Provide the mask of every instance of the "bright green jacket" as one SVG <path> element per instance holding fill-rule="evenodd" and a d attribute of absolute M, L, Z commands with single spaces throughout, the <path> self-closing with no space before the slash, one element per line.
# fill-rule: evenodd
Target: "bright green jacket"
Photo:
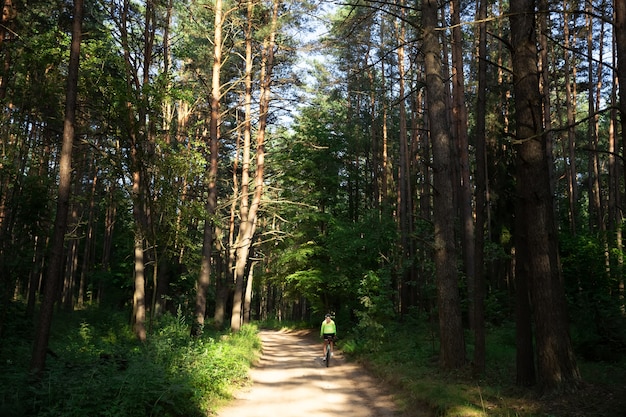
<path fill-rule="evenodd" d="M 321 326 L 320 335 L 321 337 L 325 334 L 336 334 L 336 327 L 335 323 L 331 318 L 331 321 L 327 323 L 326 320 L 323 321 Z"/>

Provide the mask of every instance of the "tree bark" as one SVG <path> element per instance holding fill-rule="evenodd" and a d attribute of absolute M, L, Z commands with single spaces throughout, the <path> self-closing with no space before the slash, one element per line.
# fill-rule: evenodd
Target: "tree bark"
<path fill-rule="evenodd" d="M 611 222 L 611 231 L 613 231 L 615 238 L 614 242 L 618 253 L 616 269 L 613 272 L 617 278 L 617 286 L 618 296 L 622 312 L 625 312 L 624 297 L 624 286 L 623 271 L 624 265 L 622 227 L 623 216 L 620 208 L 622 199 L 620 192 L 620 165 L 618 158 L 620 145 L 616 130 L 619 123 L 618 112 L 617 108 L 618 104 L 618 89 L 619 83 L 617 72 L 613 70 L 612 77 L 613 82 L 611 89 L 611 113 L 609 129 L 609 218 Z M 613 53 L 613 68 L 617 68 L 617 58 L 615 53 Z M 616 48 L 617 40 L 617 34 L 613 30 L 614 48 Z M 626 7 L 622 10 L 626 11 Z"/>
<path fill-rule="evenodd" d="M 156 29 L 155 22 L 155 12 L 152 0 L 147 0 L 144 13 L 143 52 L 141 65 L 142 73 L 138 74 L 138 69 L 135 64 L 138 57 L 133 54 L 128 32 L 129 24 L 129 18 L 132 17 L 131 4 L 129 0 L 124 0 L 123 5 L 123 10 L 121 14 L 120 29 L 122 47 L 124 55 L 126 83 L 128 99 L 126 104 L 130 159 L 132 208 L 135 225 L 133 254 L 134 260 L 134 279 L 133 312 L 132 322 L 135 335 L 140 342 L 145 342 L 147 337 L 146 326 L 146 294 L 145 281 L 146 253 L 147 241 L 150 236 L 151 212 L 148 208 L 149 200 L 149 186 L 151 182 L 148 177 L 149 156 L 153 153 L 154 145 L 153 123 L 148 119 L 149 114 L 147 88 L 150 82 L 150 72 L 152 68 L 154 38 Z"/>
<path fill-rule="evenodd" d="M 231 314 L 231 331 L 239 331 L 242 323 L 242 311 L 245 271 L 250 243 L 245 240 L 250 236 L 249 205 L 249 183 L 252 119 L 252 111 L 251 107 L 252 97 L 252 67 L 253 63 L 252 48 L 252 26 L 254 11 L 254 2 L 247 0 L 247 14 L 248 22 L 246 30 L 245 83 L 244 100 L 245 108 L 242 155 L 241 193 L 239 210 L 241 222 L 235 243 L 234 272 L 234 290 Z"/>
<path fill-rule="evenodd" d="M 436 30 L 437 24 L 437 0 L 423 0 L 422 17 L 424 34 L 423 49 L 425 60 L 428 112 L 433 153 L 434 196 L 434 213 L 435 239 L 434 244 L 439 316 L 440 346 L 440 365 L 445 369 L 457 369 L 465 364 L 465 344 L 461 316 L 458 282 L 458 272 L 456 268 L 457 255 L 455 245 L 455 209 L 453 203 L 453 192 L 451 150 L 451 134 L 447 122 L 447 115 L 445 99 L 445 87 L 442 74 L 440 45 Z"/>
<path fill-rule="evenodd" d="M 564 51 L 563 70 L 565 78 L 565 95 L 566 99 L 568 135 L 567 146 L 568 164 L 565 173 L 567 184 L 569 208 L 570 230 L 572 234 L 576 234 L 577 227 L 578 207 L 577 203 L 578 197 L 578 183 L 576 178 L 577 170 L 575 154 L 576 138 L 576 104 L 577 100 L 576 87 L 576 82 L 572 83 L 571 79 L 576 77 L 576 65 L 572 66 L 570 62 L 570 38 L 569 17 L 567 0 L 564 0 Z"/>
<path fill-rule="evenodd" d="M 222 62 L 222 29 L 223 21 L 222 0 L 216 0 L 214 8 L 215 15 L 214 22 L 214 56 L 212 76 L 212 88 L 210 100 L 211 104 L 211 114 L 209 130 L 210 134 L 210 162 L 208 175 L 209 181 L 208 199 L 206 205 L 206 216 L 203 234 L 203 241 L 201 267 L 196 286 L 195 321 L 192 327 L 192 335 L 199 336 L 203 330 L 206 311 L 206 296 L 210 282 L 211 261 L 213 246 L 214 219 L 217 208 L 217 187 L 220 115 L 221 87 L 220 75 Z"/>
<path fill-rule="evenodd" d="M 546 137 L 543 126 L 541 97 L 539 88 L 538 55 L 535 28 L 535 0 L 517 0 L 511 3 L 510 21 L 517 135 L 516 140 L 517 200 L 515 210 L 517 220 L 515 234 L 516 250 L 524 255 L 516 262 L 516 280 L 521 284 L 528 283 L 535 328 L 539 382 L 543 390 L 548 391 L 575 387 L 580 378 L 570 341 L 564 295 L 558 262 L 558 248 L 546 148 Z"/>
<path fill-rule="evenodd" d="M 133 324 L 133 330 L 135 335 L 140 342 L 145 342 L 147 338 L 146 327 L 146 307 L 145 284 L 145 269 L 143 237 L 141 231 L 135 231 L 134 258 L 134 282 L 133 305 L 133 314 L 132 318 Z"/>
<path fill-rule="evenodd" d="M 587 156 L 588 158 L 588 170 L 589 220 L 589 230 L 597 230 L 601 232 L 601 238 L 606 245 L 605 233 L 606 229 L 604 208 L 601 200 L 599 162 L 598 149 L 598 132 L 597 127 L 598 115 L 596 114 L 595 97 L 594 67 L 593 58 L 595 47 L 593 39 L 593 8 L 591 4 L 586 2 L 585 10 L 586 8 L 585 20 L 587 36 L 587 44 L 588 68 L 587 72 L 588 90 L 587 106 L 589 119 L 588 124 L 587 138 L 589 151 Z M 601 65 L 597 69 L 598 79 L 601 83 L 602 75 L 602 70 Z M 603 48 L 603 42 L 600 42 L 598 53 L 602 56 Z M 598 86 L 598 94 L 600 94 L 600 86 Z M 608 247 L 605 253 L 608 255 Z M 608 258 L 606 261 L 608 267 Z"/>
<path fill-rule="evenodd" d="M 485 331 L 484 302 L 485 294 L 484 257 L 486 202 L 486 183 L 487 179 L 486 156 L 486 116 L 487 104 L 486 100 L 487 92 L 487 0 L 479 0 L 477 12 L 478 28 L 478 55 L 477 59 L 478 69 L 478 82 L 476 112 L 476 170 L 475 193 L 476 208 L 474 258 L 475 262 L 475 280 L 473 301 L 474 307 L 474 344 L 473 371 L 476 376 L 484 373 L 485 369 L 486 343 Z"/>
<path fill-rule="evenodd" d="M 72 37 L 68 69 L 63 137 L 59 167 L 59 184 L 57 198 L 57 208 L 55 218 L 53 238 L 51 243 L 50 262 L 48 267 L 45 292 L 38 322 L 30 365 L 30 372 L 41 375 L 45 365 L 54 307 L 62 274 L 63 264 L 64 240 L 67 227 L 70 197 L 72 162 L 72 149 L 73 149 L 78 89 L 78 81 L 82 32 L 83 10 L 83 0 L 74 0 Z"/>
<path fill-rule="evenodd" d="M 453 85 L 452 96 L 453 100 L 452 115 L 455 137 L 457 143 L 459 179 L 458 201 L 460 217 L 463 261 L 467 284 L 469 300 L 469 316 L 470 328 L 475 328 L 474 315 L 475 267 L 475 236 L 472 196 L 470 181 L 470 166 L 468 128 L 468 114 L 465 99 L 465 87 L 463 55 L 463 38 L 461 30 L 461 0 L 451 0 L 452 43 L 451 47 L 452 57 L 452 81 Z"/>
<path fill-rule="evenodd" d="M 408 309 L 414 302 L 413 292 L 415 287 L 413 283 L 415 279 L 413 266 L 407 267 L 403 265 L 411 265 L 410 260 L 414 255 L 414 249 L 412 243 L 412 219 L 413 209 L 411 188 L 408 138 L 407 125 L 405 91 L 405 31 L 404 12 L 405 8 L 404 1 L 399 0 L 397 5 L 399 17 L 395 24 L 396 33 L 398 65 L 398 93 L 400 98 L 399 103 L 399 144 L 398 209 L 399 227 L 401 239 L 400 243 L 402 264 L 400 268 L 402 276 L 401 285 L 401 315 L 408 314 Z"/>
<path fill-rule="evenodd" d="M 246 135 L 251 135 L 251 116 L 246 108 L 246 121 L 244 135 L 244 156 L 242 165 L 242 197 L 240 210 L 241 222 L 237 240 L 237 252 L 235 266 L 235 289 L 231 319 L 231 330 L 235 332 L 240 330 L 242 322 L 242 311 L 244 299 L 244 286 L 246 265 L 248 264 L 250 250 L 257 223 L 257 217 L 263 191 L 263 186 L 265 163 L 265 137 L 270 101 L 270 91 L 274 61 L 275 39 L 278 21 L 278 12 L 280 0 L 273 0 L 273 6 L 269 32 L 263 43 L 260 74 L 259 115 L 258 129 L 256 136 L 256 166 L 254 182 L 254 190 L 250 204 L 248 209 L 247 182 L 244 178 L 243 174 L 249 172 L 249 164 L 246 160 Z M 251 50 L 246 52 L 246 83 L 251 82 L 251 74 L 247 74 L 252 68 Z M 246 106 L 250 105 L 251 93 L 251 84 L 246 84 Z M 249 1 L 249 18 L 252 18 L 252 5 Z"/>
<path fill-rule="evenodd" d="M 617 59 L 617 77 L 620 86 L 626 86 L 626 3 L 622 0 L 614 0 L 613 4 L 615 20 L 614 27 L 615 44 Z M 618 88 L 619 117 L 621 128 L 621 137 L 622 149 L 626 149 L 626 88 Z M 625 310 L 624 301 L 626 292 L 624 279 L 622 275 L 619 281 L 619 291 L 622 303 L 622 310 Z M 623 173 L 626 181 L 626 168 Z"/>
<path fill-rule="evenodd" d="M 243 309 L 243 323 L 248 325 L 251 321 L 251 311 L 253 288 L 253 284 L 254 270 L 257 263 L 256 261 L 251 263 L 248 273 L 248 278 L 246 281 L 246 286 L 244 298 Z"/>

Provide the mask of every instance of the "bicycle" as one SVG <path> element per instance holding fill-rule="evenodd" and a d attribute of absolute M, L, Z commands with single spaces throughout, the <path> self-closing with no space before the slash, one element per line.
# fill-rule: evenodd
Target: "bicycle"
<path fill-rule="evenodd" d="M 334 341 L 334 337 L 326 337 L 325 340 L 325 352 L 326 350 L 325 361 L 326 367 L 329 367 L 330 359 L 332 357 L 332 353 L 331 349 L 332 343 L 330 342 Z"/>

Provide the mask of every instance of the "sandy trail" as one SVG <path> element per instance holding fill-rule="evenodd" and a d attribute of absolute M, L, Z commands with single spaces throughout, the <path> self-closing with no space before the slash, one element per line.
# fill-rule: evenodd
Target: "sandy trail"
<path fill-rule="evenodd" d="M 263 343 L 263 354 L 257 366 L 251 370 L 252 385 L 236 393 L 234 402 L 218 412 L 218 417 L 301 417 L 305 416 L 326 417 L 332 416 L 353 417 L 396 417 L 400 416 L 392 397 L 380 383 L 365 372 L 358 364 L 346 362 L 338 350 L 328 368 L 321 359 L 322 344 L 305 332 L 277 331 L 261 331 L 260 336 Z"/>

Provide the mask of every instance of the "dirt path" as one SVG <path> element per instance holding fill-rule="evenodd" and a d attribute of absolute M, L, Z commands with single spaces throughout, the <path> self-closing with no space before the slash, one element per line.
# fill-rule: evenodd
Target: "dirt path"
<path fill-rule="evenodd" d="M 263 342 L 263 354 L 258 365 L 251 370 L 252 386 L 237 393 L 235 401 L 218 413 L 218 417 L 301 417 L 305 416 L 326 417 L 332 416 L 353 417 L 397 417 L 401 415 L 397 410 L 392 397 L 377 380 L 371 377 L 357 364 L 345 361 L 341 353 L 337 351 L 328 369 L 321 359 L 322 351 L 321 340 L 319 343 L 307 333 L 295 332 L 261 331 L 260 336 Z"/>

